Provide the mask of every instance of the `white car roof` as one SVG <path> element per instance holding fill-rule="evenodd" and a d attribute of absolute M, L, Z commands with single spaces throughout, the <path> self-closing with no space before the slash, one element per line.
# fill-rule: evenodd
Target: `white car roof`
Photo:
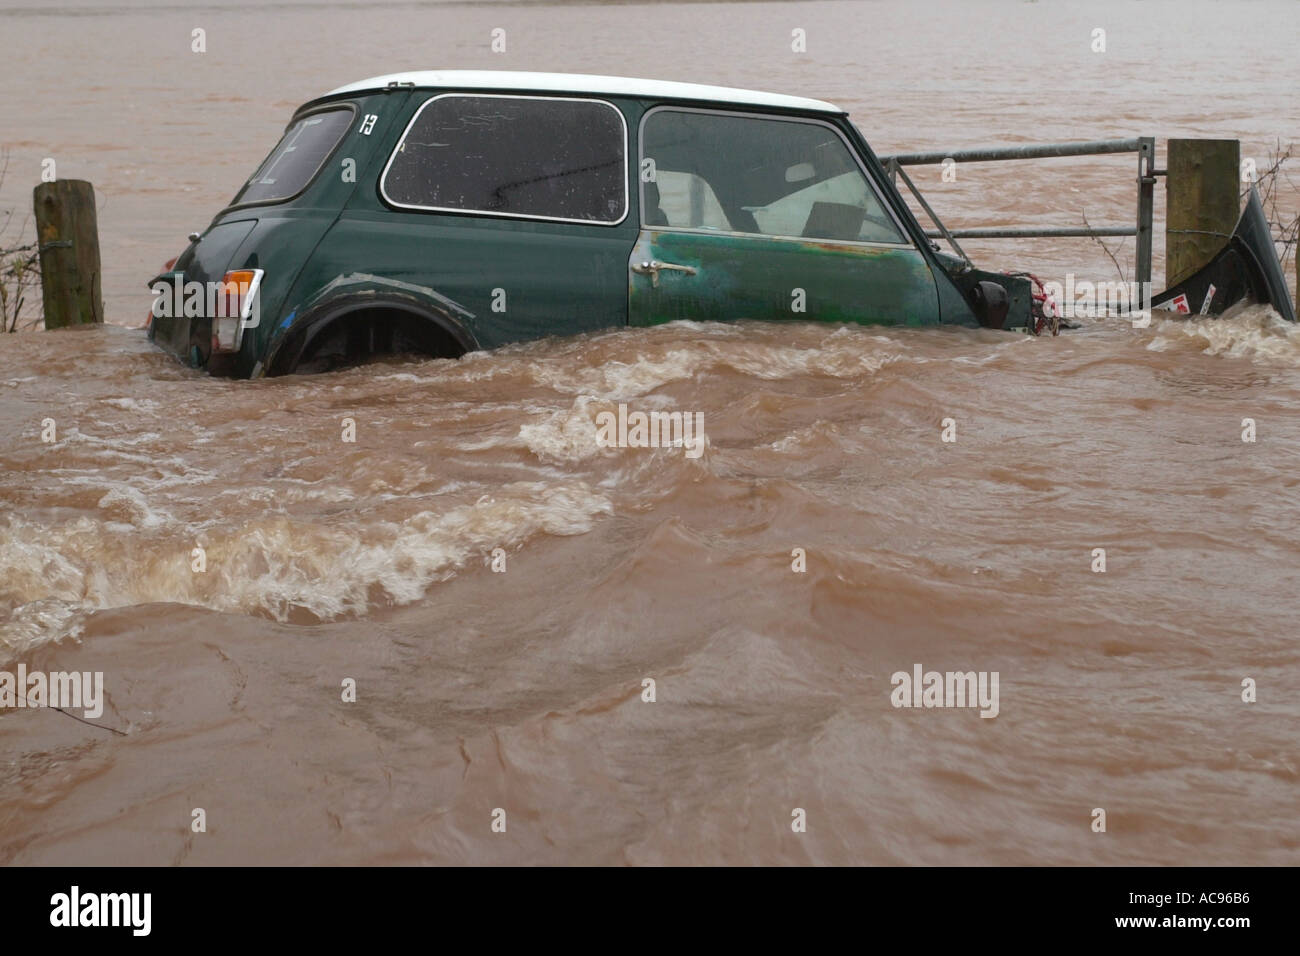
<path fill-rule="evenodd" d="M 510 71 L 445 70 L 398 73 L 369 78 L 333 90 L 326 96 L 382 89 L 394 83 L 424 87 L 488 90 L 502 89 L 547 92 L 582 93 L 643 98 L 700 100 L 840 114 L 845 111 L 829 103 L 808 98 L 726 87 L 666 81 L 595 75 Z"/>

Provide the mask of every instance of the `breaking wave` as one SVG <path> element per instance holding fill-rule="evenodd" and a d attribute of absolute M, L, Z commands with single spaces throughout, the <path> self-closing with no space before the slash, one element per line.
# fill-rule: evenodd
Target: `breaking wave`
<path fill-rule="evenodd" d="M 609 499 L 580 482 L 557 485 L 519 481 L 475 501 L 443 512 L 422 511 L 396 521 L 338 521 L 293 519 L 283 515 L 249 520 L 230 531 L 210 529 L 188 536 L 176 533 L 165 539 L 124 534 L 118 524 L 84 517 L 54 529 L 11 515 L 0 548 L 0 600 L 10 608 L 9 620 L 0 625 L 0 643 L 16 652 L 30 647 L 40 638 L 57 639 L 74 634 L 83 614 L 92 610 L 160 602 L 178 602 L 217 610 L 261 614 L 280 621 L 311 622 L 364 614 L 375 606 L 408 604 L 421 598 L 428 587 L 475 560 L 488 560 L 495 547 L 513 551 L 538 534 L 571 535 L 589 531 L 593 517 L 610 512 Z M 192 567 L 194 544 L 203 548 L 204 571 L 198 574 Z"/>
<path fill-rule="evenodd" d="M 1300 324 L 1288 322 L 1268 306 L 1250 306 L 1233 315 L 1217 318 L 1166 319 L 1153 326 L 1154 336 L 1145 348 L 1152 351 L 1164 351 L 1193 348 L 1209 355 L 1254 359 L 1268 363 L 1300 366 Z"/>

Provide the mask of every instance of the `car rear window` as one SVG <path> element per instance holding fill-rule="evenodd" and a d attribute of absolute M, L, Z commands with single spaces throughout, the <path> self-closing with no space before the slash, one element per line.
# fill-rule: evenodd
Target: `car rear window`
<path fill-rule="evenodd" d="M 389 203 L 398 207 L 614 225 L 627 213 L 626 129 L 621 112 L 611 104 L 597 100 L 444 93 L 423 103 L 390 159 L 381 181 L 381 193 Z"/>
<path fill-rule="evenodd" d="M 308 185 L 328 156 L 339 143 L 354 117 L 352 108 L 339 108 L 307 114 L 293 122 L 275 148 L 234 199 L 232 205 L 283 201 L 296 195 Z"/>

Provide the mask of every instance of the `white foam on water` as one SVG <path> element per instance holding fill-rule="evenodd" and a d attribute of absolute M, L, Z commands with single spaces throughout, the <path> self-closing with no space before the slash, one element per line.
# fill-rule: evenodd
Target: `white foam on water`
<path fill-rule="evenodd" d="M 160 528 L 171 521 L 170 516 L 151 508 L 143 493 L 137 489 L 128 485 L 117 483 L 98 501 L 97 506 L 107 512 L 121 516 L 125 512 L 130 519 L 129 523 L 133 528 L 148 529 Z"/>
<path fill-rule="evenodd" d="M 0 620 L 0 642 L 9 647 L 25 648 L 64 636 L 75 612 L 158 602 L 175 602 L 231 612 L 264 614 L 285 622 L 299 610 L 323 620 L 366 613 L 379 604 L 398 605 L 418 601 L 432 583 L 446 578 L 476 559 L 488 561 L 494 548 L 515 549 L 537 535 L 576 535 L 590 530 L 595 516 L 613 511 L 609 499 L 583 483 L 516 482 L 474 502 L 441 511 L 421 511 L 401 520 L 335 522 L 274 516 L 249 520 L 231 531 L 215 525 L 202 532 L 207 570 L 199 574 L 191 569 L 191 547 L 200 534 L 122 535 L 119 524 L 86 517 L 54 527 L 11 516 L 0 537 L 0 608 L 11 608 L 7 620 Z M 115 498 L 134 510 L 140 504 L 125 494 Z"/>
<path fill-rule="evenodd" d="M 668 383 L 692 378 L 706 362 L 703 349 L 675 348 L 656 356 L 641 355 L 630 361 L 610 360 L 595 366 L 577 367 L 555 363 L 538 363 L 532 370 L 532 376 L 537 383 L 563 393 L 591 395 L 598 398 L 610 400 L 626 399 L 643 395 Z"/>
<path fill-rule="evenodd" d="M 569 463 L 582 461 L 613 450 L 598 446 L 595 417 L 604 405 L 590 395 L 579 395 L 570 408 L 551 412 L 545 419 L 519 426 L 518 438 L 528 450 L 540 458 Z M 600 406 L 593 409 L 593 403 Z"/>
<path fill-rule="evenodd" d="M 0 664 L 4 664 L 43 644 L 68 638 L 77 638 L 83 630 L 86 617 L 93 609 L 80 602 L 71 602 L 50 598 L 29 603 L 18 607 L 0 627 Z"/>
<path fill-rule="evenodd" d="M 668 436 L 679 444 L 644 447 L 635 445 L 622 448 L 600 444 L 596 417 L 604 412 L 617 417 L 619 403 L 600 399 L 590 395 L 578 395 L 569 408 L 551 411 L 538 420 L 520 426 L 515 445 L 521 445 L 541 460 L 569 465 L 599 457 L 613 458 L 626 452 L 643 457 L 666 454 L 686 457 L 680 435 Z M 634 412 L 691 415 L 704 410 L 678 407 L 668 395 L 642 397 L 628 410 Z M 705 430 L 701 438 L 705 450 L 710 446 L 707 430 L 708 416 L 704 415 Z M 687 461 L 703 462 L 703 453 Z"/>
<path fill-rule="evenodd" d="M 767 381 L 779 380 L 814 374 L 851 378 L 876 372 L 888 365 L 906 358 L 898 342 L 883 336 L 865 337 L 848 329 L 839 329 L 811 348 L 742 340 L 705 339 L 656 354 L 640 354 L 628 361 L 610 360 L 597 365 L 579 367 L 558 363 L 535 363 L 531 370 L 535 382 L 560 392 L 583 394 L 606 400 L 625 400 L 643 395 L 672 382 L 685 381 L 715 369 L 727 369 Z"/>
<path fill-rule="evenodd" d="M 141 412 L 150 411 L 157 408 L 157 403 L 147 399 L 139 399 L 131 397 L 103 398 L 101 402 L 124 410 Z"/>
<path fill-rule="evenodd" d="M 1300 366 L 1300 324 L 1288 322 L 1268 306 L 1250 306 L 1234 315 L 1216 318 L 1166 319 L 1152 325 L 1153 336 L 1145 349 L 1161 352 L 1180 347 L 1198 347 L 1203 354 L 1261 360 L 1271 363 Z"/>

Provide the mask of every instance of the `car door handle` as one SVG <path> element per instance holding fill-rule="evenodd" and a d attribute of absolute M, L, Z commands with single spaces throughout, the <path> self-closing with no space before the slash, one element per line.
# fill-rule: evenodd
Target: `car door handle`
<path fill-rule="evenodd" d="M 697 268 L 689 266 L 663 262 L 654 260 L 631 264 L 631 269 L 634 273 L 652 275 L 652 286 L 657 286 L 660 270 L 666 270 L 678 271 L 690 275 L 697 275 Z"/>

